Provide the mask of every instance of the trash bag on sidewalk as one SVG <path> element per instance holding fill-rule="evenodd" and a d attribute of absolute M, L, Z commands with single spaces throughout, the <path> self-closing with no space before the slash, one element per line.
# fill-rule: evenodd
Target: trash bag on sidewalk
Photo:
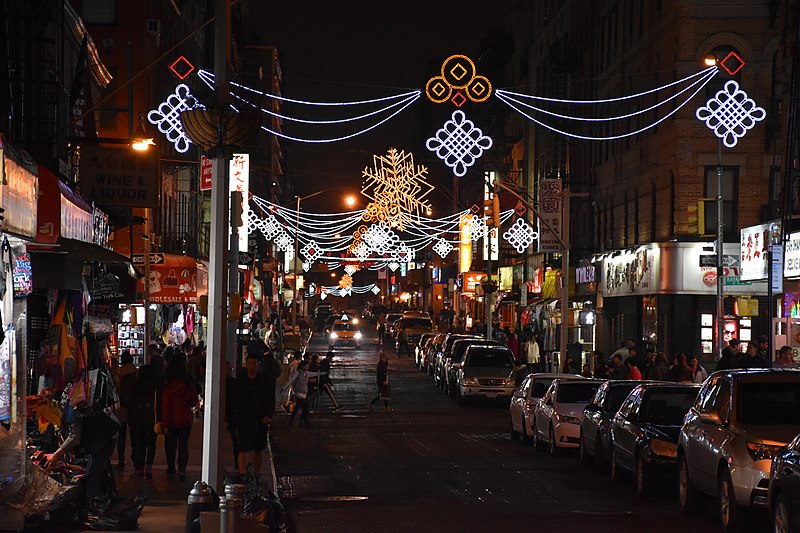
<path fill-rule="evenodd" d="M 267 497 L 268 510 L 264 523 L 269 526 L 269 531 L 284 531 L 286 527 L 284 520 L 284 513 L 285 509 L 277 495 L 269 491 Z"/>
<path fill-rule="evenodd" d="M 88 515 L 83 524 L 87 529 L 102 531 L 125 531 L 138 529 L 138 519 L 143 510 L 146 498 L 141 494 L 135 498 L 123 500 L 116 504 L 101 515 L 93 514 Z"/>

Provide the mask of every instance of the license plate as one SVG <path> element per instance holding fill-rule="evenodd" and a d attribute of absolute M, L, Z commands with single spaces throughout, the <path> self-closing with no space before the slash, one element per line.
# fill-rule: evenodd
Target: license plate
<path fill-rule="evenodd" d="M 487 399 L 495 399 L 497 396 L 497 394 L 495 393 L 487 393 L 486 396 Z"/>

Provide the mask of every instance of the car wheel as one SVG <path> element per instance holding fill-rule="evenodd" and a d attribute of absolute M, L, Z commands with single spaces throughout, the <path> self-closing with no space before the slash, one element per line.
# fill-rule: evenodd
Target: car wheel
<path fill-rule="evenodd" d="M 513 421 L 513 417 L 510 416 L 510 436 L 511 440 L 520 440 L 521 436 L 521 433 L 517 431 L 514 427 Z"/>
<path fill-rule="evenodd" d="M 739 506 L 736 500 L 735 492 L 731 478 L 727 468 L 723 468 L 719 477 L 719 488 L 718 492 L 719 498 L 719 510 L 721 522 L 724 531 L 728 532 L 741 530 L 743 519 L 743 511 Z"/>
<path fill-rule="evenodd" d="M 791 519 L 788 508 L 783 496 L 779 494 L 775 499 L 773 506 L 772 520 L 775 533 L 788 533 L 792 531 L 791 526 Z"/>
<path fill-rule="evenodd" d="M 559 451 L 555 437 L 555 431 L 551 423 L 549 430 L 549 437 L 548 450 L 551 455 L 556 455 Z"/>
<path fill-rule="evenodd" d="M 582 431 L 579 443 L 579 459 L 582 465 L 588 465 L 592 463 L 592 459 L 589 455 L 587 449 L 583 433 Z"/>
<path fill-rule="evenodd" d="M 680 455 L 678 459 L 678 488 L 679 506 L 682 513 L 688 515 L 692 515 L 699 514 L 702 509 L 702 496 L 694 486 L 691 480 L 689 472 L 688 465 L 685 455 Z"/>
<path fill-rule="evenodd" d="M 623 481 L 623 473 L 621 468 L 618 463 L 617 458 L 617 454 L 616 449 L 613 442 L 611 444 L 610 476 L 613 482 L 619 483 Z"/>
<path fill-rule="evenodd" d="M 651 472 L 644 460 L 644 454 L 637 450 L 636 457 L 636 491 L 641 496 L 646 496 L 650 494 L 652 485 L 651 478 Z"/>

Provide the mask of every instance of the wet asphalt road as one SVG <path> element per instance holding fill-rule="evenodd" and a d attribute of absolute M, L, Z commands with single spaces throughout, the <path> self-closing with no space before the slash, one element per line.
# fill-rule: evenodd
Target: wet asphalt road
<path fill-rule="evenodd" d="M 359 351 L 349 348 L 336 350 L 332 374 L 336 395 L 346 409 L 333 414 L 329 398 L 321 398 L 316 412 L 310 416 L 311 427 L 288 427 L 286 415 L 276 415 L 271 431 L 277 473 L 292 532 L 484 531 L 653 531 L 710 532 L 721 531 L 712 506 L 700 517 L 684 517 L 678 512 L 673 482 L 666 482 L 657 495 L 645 499 L 636 495 L 630 482 L 617 485 L 595 468 L 581 466 L 575 453 L 563 453 L 554 457 L 509 437 L 507 404 L 476 404 L 461 408 L 433 385 L 432 378 L 415 369 L 412 358 L 398 358 L 390 348 L 391 413 L 384 413 L 382 404 L 370 415 L 366 405 L 376 393 L 375 372 L 377 343 L 371 338 Z M 323 353 L 328 348 L 322 340 L 314 340 L 311 351 Z M 768 523 L 763 519 L 754 521 L 752 531 L 766 530 Z"/>

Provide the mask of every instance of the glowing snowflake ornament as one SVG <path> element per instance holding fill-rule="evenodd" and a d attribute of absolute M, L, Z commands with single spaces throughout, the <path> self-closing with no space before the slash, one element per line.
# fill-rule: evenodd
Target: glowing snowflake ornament
<path fill-rule="evenodd" d="M 717 92 L 715 96 L 709 99 L 704 107 L 699 108 L 696 112 L 696 117 L 705 123 L 723 143 L 728 148 L 734 147 L 742 137 L 760 121 L 766 117 L 766 111 L 757 105 L 744 91 L 740 89 L 736 81 L 730 80 L 725 84 L 723 89 Z"/>
<path fill-rule="evenodd" d="M 436 252 L 441 258 L 445 258 L 452 250 L 453 246 L 443 238 L 440 238 L 432 248 L 434 252 Z"/>
<path fill-rule="evenodd" d="M 354 256 L 361 262 L 364 262 L 370 255 L 370 251 L 369 247 L 366 243 L 362 242 L 355 247 L 353 252 Z"/>
<path fill-rule="evenodd" d="M 203 106 L 191 94 L 188 85 L 181 84 L 176 87 L 175 92 L 168 97 L 158 108 L 148 113 L 148 121 L 157 126 L 160 132 L 164 133 L 168 140 L 173 143 L 175 150 L 181 153 L 187 152 L 191 142 L 184 132 L 180 116 L 182 112 Z"/>
<path fill-rule="evenodd" d="M 385 221 L 378 224 L 373 224 L 363 236 L 363 240 L 371 250 L 378 254 L 382 254 L 386 253 L 399 244 L 399 238 Z"/>
<path fill-rule="evenodd" d="M 281 230 L 277 236 L 274 241 L 275 245 L 281 250 L 292 253 L 292 258 L 294 255 L 293 246 L 293 242 L 291 238 L 285 231 Z"/>
<path fill-rule="evenodd" d="M 538 233 L 527 223 L 522 219 L 518 219 L 503 235 L 504 239 L 515 248 L 518 253 L 523 253 L 538 237 Z"/>
<path fill-rule="evenodd" d="M 453 113 L 451 117 L 435 135 L 427 140 L 426 147 L 437 155 L 448 167 L 452 168 L 455 175 L 461 177 L 465 175 L 467 171 L 483 153 L 493 145 L 491 137 L 483 135 L 483 131 L 476 127 L 472 121 L 467 119 L 463 111 L 458 110 Z"/>

